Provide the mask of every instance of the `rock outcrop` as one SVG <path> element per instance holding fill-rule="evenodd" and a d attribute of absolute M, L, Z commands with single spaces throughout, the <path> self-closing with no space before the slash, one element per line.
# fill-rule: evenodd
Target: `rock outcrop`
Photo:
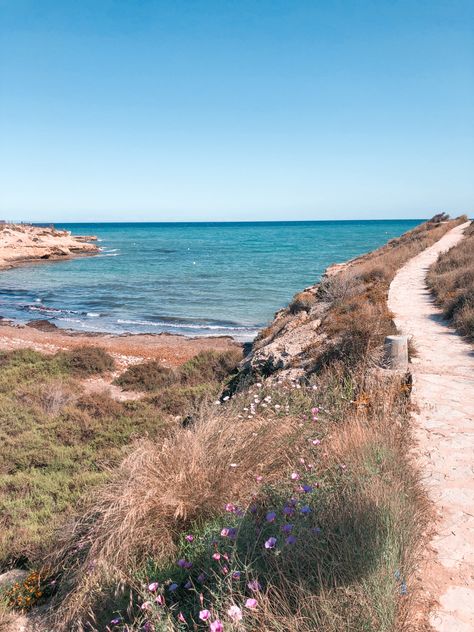
<path fill-rule="evenodd" d="M 98 246 L 89 242 L 97 240 L 92 236 L 73 236 L 70 231 L 58 230 L 53 227 L 46 227 L 18 224 L 0 224 L 0 269 L 31 261 L 67 259 L 72 257 L 97 254 L 99 250 Z"/>

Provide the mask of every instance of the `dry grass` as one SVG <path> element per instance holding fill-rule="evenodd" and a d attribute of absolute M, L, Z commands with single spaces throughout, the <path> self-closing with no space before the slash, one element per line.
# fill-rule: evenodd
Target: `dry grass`
<path fill-rule="evenodd" d="M 474 342 L 474 229 L 472 223 L 466 232 L 466 237 L 457 245 L 447 252 L 440 255 L 437 261 L 431 268 L 427 276 L 427 282 L 435 297 L 438 304 L 442 307 L 445 317 L 451 321 L 459 332 L 470 340 Z"/>
<path fill-rule="evenodd" d="M 63 365 L 64 369 L 79 377 L 86 377 L 91 375 L 100 374 L 114 369 L 115 365 L 113 358 L 104 350 L 99 347 L 87 346 L 82 346 L 66 351 L 59 352 L 55 357 L 59 363 Z"/>

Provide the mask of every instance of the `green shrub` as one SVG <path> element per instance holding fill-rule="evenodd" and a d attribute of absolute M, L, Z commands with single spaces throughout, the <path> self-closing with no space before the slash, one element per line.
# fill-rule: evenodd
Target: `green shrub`
<path fill-rule="evenodd" d="M 144 363 L 131 366 L 114 381 L 114 383 L 126 390 L 139 391 L 146 391 L 150 392 L 168 386 L 177 380 L 175 372 L 171 369 L 162 365 L 159 361 L 152 360 Z"/>
<path fill-rule="evenodd" d="M 84 377 L 111 371 L 115 368 L 115 363 L 112 357 L 104 350 L 98 347 L 88 346 L 84 346 L 66 351 L 59 352 L 55 357 L 56 361 L 67 371 L 79 377 Z"/>

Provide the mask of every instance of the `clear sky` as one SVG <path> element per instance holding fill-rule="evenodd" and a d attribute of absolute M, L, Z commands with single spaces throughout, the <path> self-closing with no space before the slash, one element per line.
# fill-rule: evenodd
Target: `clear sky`
<path fill-rule="evenodd" d="M 404 217 L 425 217 L 436 211 L 471 212 L 474 206 L 474 2 L 470 0 L 187 0 L 0 0 L 0 217 L 39 221 L 325 219 Z"/>

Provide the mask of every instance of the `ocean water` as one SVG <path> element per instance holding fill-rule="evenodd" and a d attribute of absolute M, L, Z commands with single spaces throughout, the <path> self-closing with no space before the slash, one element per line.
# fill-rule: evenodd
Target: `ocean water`
<path fill-rule="evenodd" d="M 230 335 L 239 340 L 250 340 L 272 317 L 275 311 L 286 305 L 295 293 L 316 282 L 330 263 L 341 262 L 375 248 L 417 225 L 421 220 L 383 220 L 385 221 L 225 223 L 127 223 L 56 224 L 77 234 L 97 234 L 102 251 L 97 256 L 60 262 L 39 263 L 0 272 L 0 316 L 23 322 L 34 319 L 48 319 L 61 328 L 119 333 L 153 333 L 168 332 L 194 336 Z"/>

